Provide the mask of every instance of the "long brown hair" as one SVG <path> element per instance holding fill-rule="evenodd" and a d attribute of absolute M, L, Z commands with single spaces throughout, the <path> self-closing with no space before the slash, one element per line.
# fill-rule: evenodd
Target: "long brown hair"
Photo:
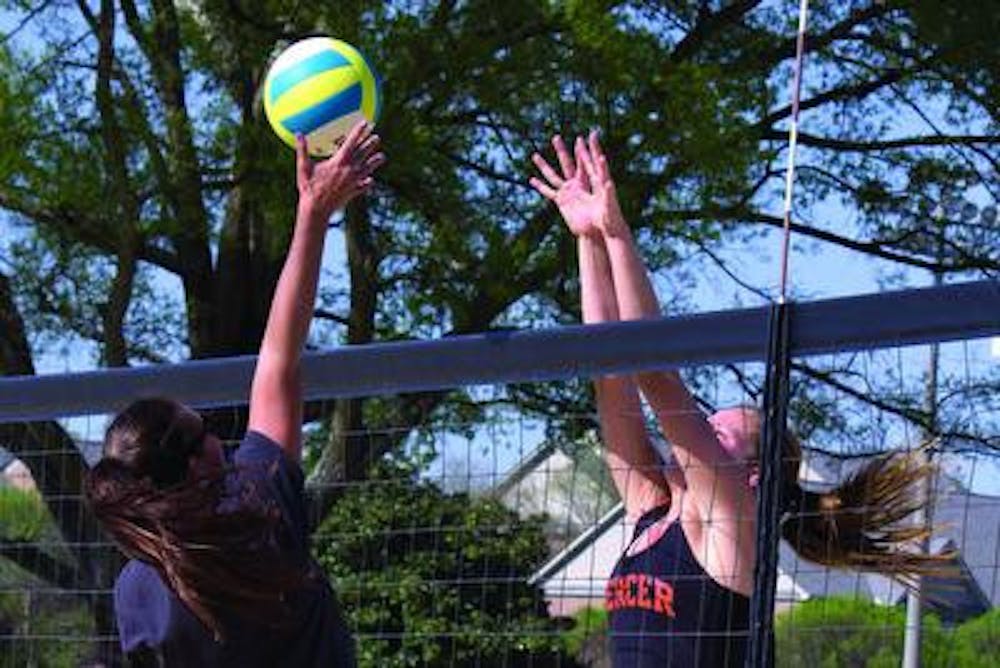
<path fill-rule="evenodd" d="M 926 507 L 929 497 L 927 490 L 936 477 L 937 467 L 929 463 L 928 446 L 905 452 L 891 452 L 873 458 L 834 488 L 820 492 L 804 489 L 798 480 L 803 448 L 797 436 L 788 430 L 782 445 L 782 474 L 784 513 L 782 523 L 782 536 L 799 555 L 817 564 L 882 573 L 912 588 L 920 575 L 952 575 L 954 568 L 953 554 L 927 554 L 922 545 L 931 534 L 930 523 L 916 524 L 913 518 L 916 512 Z M 760 418 L 750 421 L 752 443 L 760 443 Z"/>
<path fill-rule="evenodd" d="M 288 550 L 281 549 L 288 539 L 279 511 L 273 502 L 249 488 L 238 490 L 235 502 L 229 502 L 234 492 L 226 489 L 226 472 L 194 479 L 189 474 L 189 459 L 202 451 L 206 433 L 200 415 L 168 399 L 143 399 L 132 404 L 111 422 L 104 439 L 104 456 L 87 475 L 84 488 L 86 498 L 102 526 L 127 556 L 143 561 L 157 570 L 164 582 L 219 641 L 224 638 L 223 617 L 235 614 L 258 619 L 281 617 L 274 614 L 287 592 L 305 582 L 307 571 L 301 558 L 292 558 Z"/>

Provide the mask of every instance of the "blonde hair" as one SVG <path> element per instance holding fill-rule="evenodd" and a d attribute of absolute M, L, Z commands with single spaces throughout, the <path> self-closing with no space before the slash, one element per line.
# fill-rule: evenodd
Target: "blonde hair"
<path fill-rule="evenodd" d="M 813 562 L 829 566 L 877 572 L 891 577 L 908 586 L 915 585 L 918 577 L 924 575 L 945 575 L 953 571 L 954 561 L 952 553 L 932 555 L 925 552 L 922 545 L 932 532 L 929 523 L 915 524 L 912 516 L 928 504 L 927 489 L 936 476 L 937 467 L 930 463 L 928 456 L 929 444 L 908 452 L 893 452 L 875 457 L 831 490 L 816 492 L 805 489 L 799 484 L 799 471 L 802 459 L 802 445 L 795 433 L 787 432 L 782 444 L 782 476 L 784 507 L 781 534 L 799 555 Z M 760 443 L 760 419 L 750 421 L 751 442 Z"/>

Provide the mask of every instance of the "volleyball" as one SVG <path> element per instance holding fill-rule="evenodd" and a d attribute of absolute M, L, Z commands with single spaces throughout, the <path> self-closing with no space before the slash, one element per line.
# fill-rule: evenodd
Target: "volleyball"
<path fill-rule="evenodd" d="M 328 37 L 313 37 L 296 42 L 284 50 L 272 63 L 265 78 L 263 96 L 265 115 L 277 135 L 288 145 L 294 147 L 299 133 L 306 136 L 310 155 L 319 157 L 332 154 L 347 133 L 359 120 L 366 119 L 374 124 L 378 119 L 381 103 L 381 85 L 378 75 L 361 53 L 347 42 Z"/>

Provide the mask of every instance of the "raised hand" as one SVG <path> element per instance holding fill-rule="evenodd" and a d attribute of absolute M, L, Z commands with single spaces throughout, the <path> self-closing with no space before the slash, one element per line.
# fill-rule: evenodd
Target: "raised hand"
<path fill-rule="evenodd" d="M 532 154 L 532 160 L 545 180 L 534 177 L 530 177 L 529 184 L 543 196 L 556 204 L 564 220 L 573 234 L 577 236 L 599 234 L 598 220 L 601 215 L 601 203 L 592 192 L 586 170 L 579 163 L 579 158 L 575 163 L 561 137 L 557 135 L 551 140 L 562 172 L 561 176 L 539 153 Z M 576 148 L 579 149 L 582 141 L 578 139 Z"/>
<path fill-rule="evenodd" d="M 362 120 L 352 128 L 334 155 L 327 159 L 314 163 L 308 155 L 306 139 L 300 136 L 297 143 L 297 186 L 299 194 L 299 205 L 304 213 L 326 222 L 333 213 L 344 206 L 356 196 L 369 190 L 373 184 L 372 174 L 385 162 L 385 156 L 377 150 L 380 144 L 380 137 L 372 132 L 372 126 Z"/>
<path fill-rule="evenodd" d="M 557 135 L 551 140 L 562 170 L 561 176 L 537 152 L 531 157 L 546 181 L 533 176 L 529 182 L 539 193 L 556 204 L 569 228 L 575 235 L 598 234 L 615 237 L 627 234 L 628 230 L 620 209 L 614 182 L 611 176 L 607 161 L 595 130 L 591 132 L 587 140 L 577 136 L 574 145 L 575 156 L 571 158 L 562 138 Z"/>

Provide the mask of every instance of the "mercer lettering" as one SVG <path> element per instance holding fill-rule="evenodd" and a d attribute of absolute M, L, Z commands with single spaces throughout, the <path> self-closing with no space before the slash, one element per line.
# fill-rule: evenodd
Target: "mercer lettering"
<path fill-rule="evenodd" d="M 605 608 L 609 611 L 633 608 L 649 610 L 672 618 L 676 616 L 673 606 L 674 589 L 670 583 L 647 574 L 634 573 L 611 578 L 606 584 L 605 593 Z"/>

